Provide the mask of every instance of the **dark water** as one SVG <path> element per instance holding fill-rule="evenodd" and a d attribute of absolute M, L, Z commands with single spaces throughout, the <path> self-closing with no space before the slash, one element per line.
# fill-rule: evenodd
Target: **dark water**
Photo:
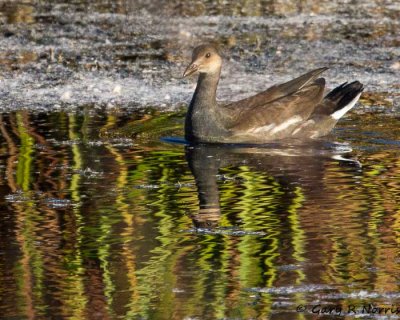
<path fill-rule="evenodd" d="M 334 134 L 321 143 L 303 146 L 271 145 L 266 147 L 196 146 L 165 142 L 147 132 L 159 132 L 163 136 L 181 137 L 181 115 L 146 111 L 143 115 L 120 112 L 94 112 L 89 108 L 80 112 L 34 113 L 23 111 L 1 115 L 0 186 L 1 217 L 0 222 L 0 315 L 4 319 L 317 319 L 310 306 L 341 306 L 343 315 L 351 305 L 360 313 L 371 304 L 379 307 L 400 305 L 399 283 L 400 271 L 399 229 L 400 151 L 398 119 L 388 115 L 353 116 L 341 122 Z M 295 312 L 299 305 L 308 305 L 306 313 Z M 328 318 L 338 314 L 336 310 Z"/>
<path fill-rule="evenodd" d="M 270 0 L 256 1 L 152 1 L 108 0 L 44 1 L 0 1 L 0 319 L 188 319 L 400 319 L 400 130 L 399 123 L 400 93 L 400 5 L 397 0 L 307 1 Z M 251 146 L 187 146 L 182 143 L 182 116 L 194 89 L 194 79 L 180 79 L 193 47 L 204 41 L 218 41 L 224 54 L 223 72 L 218 92 L 219 100 L 230 101 L 240 99 L 314 68 L 329 66 L 326 74 L 328 87 L 357 79 L 366 86 L 357 108 L 339 123 L 333 134 L 321 142 L 299 146 L 276 144 L 256 148 Z"/>

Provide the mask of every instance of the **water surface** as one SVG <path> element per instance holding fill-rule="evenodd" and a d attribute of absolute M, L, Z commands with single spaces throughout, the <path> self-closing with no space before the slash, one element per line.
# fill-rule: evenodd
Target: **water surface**
<path fill-rule="evenodd" d="M 223 319 L 269 318 L 274 319 L 316 319 L 310 308 L 304 314 L 296 311 L 298 305 L 349 306 L 390 306 L 400 304 L 399 209 L 400 153 L 397 120 L 387 115 L 369 116 L 371 125 L 363 128 L 357 115 L 344 120 L 332 136 L 319 143 L 302 147 L 276 144 L 263 147 L 241 146 L 191 146 L 161 141 L 160 136 L 181 136 L 182 115 L 147 110 L 139 113 L 93 111 L 89 108 L 78 112 L 32 113 L 25 111 L 2 114 L 0 154 L 2 216 L 0 220 L 0 313 L 4 319 Z M 160 132 L 158 137 L 147 133 Z"/>

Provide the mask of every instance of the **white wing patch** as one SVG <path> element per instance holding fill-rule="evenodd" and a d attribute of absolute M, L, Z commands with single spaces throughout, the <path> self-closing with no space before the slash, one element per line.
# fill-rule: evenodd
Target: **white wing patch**
<path fill-rule="evenodd" d="M 274 134 L 278 132 L 286 129 L 292 125 L 299 122 L 303 120 L 301 116 L 300 116 L 297 115 L 290 118 L 284 122 L 279 125 L 275 127 L 271 130 L 271 133 Z"/>
<path fill-rule="evenodd" d="M 352 108 L 353 108 L 356 103 L 360 97 L 361 93 L 359 93 L 349 104 L 333 113 L 332 115 L 331 113 L 331 117 L 336 120 L 340 119 L 343 116 Z"/>

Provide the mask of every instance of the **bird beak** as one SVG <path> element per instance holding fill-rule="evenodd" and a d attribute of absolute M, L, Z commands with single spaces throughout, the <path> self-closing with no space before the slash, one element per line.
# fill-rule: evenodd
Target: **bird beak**
<path fill-rule="evenodd" d="M 193 63 L 191 63 L 186 69 L 184 72 L 183 77 L 186 77 L 196 72 L 197 71 L 198 71 L 199 66 L 197 64 Z"/>

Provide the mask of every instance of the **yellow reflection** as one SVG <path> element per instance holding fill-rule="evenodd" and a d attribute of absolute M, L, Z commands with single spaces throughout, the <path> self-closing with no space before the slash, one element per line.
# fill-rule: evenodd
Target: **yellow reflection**
<path fill-rule="evenodd" d="M 128 318 L 138 314 L 137 310 L 138 302 L 140 299 L 140 294 L 137 288 L 136 265 L 136 257 L 134 252 L 132 249 L 132 244 L 130 239 L 133 235 L 135 230 L 134 217 L 130 210 L 128 199 L 125 198 L 127 194 L 125 188 L 128 182 L 128 167 L 121 153 L 111 145 L 107 143 L 107 148 L 113 156 L 118 165 L 119 173 L 116 183 L 116 187 L 117 195 L 115 204 L 116 208 L 121 214 L 125 223 L 125 227 L 120 235 L 124 240 L 122 247 L 122 252 L 121 254 L 124 258 L 124 262 L 126 266 L 126 277 L 128 281 L 128 286 L 129 294 L 128 298 L 129 302 L 128 305 L 129 309 L 126 314 Z M 115 120 L 114 118 L 108 118 L 107 126 L 112 126 Z"/>
<path fill-rule="evenodd" d="M 64 308 L 70 315 L 70 319 L 77 320 L 84 318 L 86 305 L 88 300 L 85 294 L 84 278 L 85 272 L 83 265 L 82 253 L 80 249 L 82 245 L 83 237 L 81 233 L 83 218 L 81 212 L 81 198 L 80 189 L 81 177 L 78 171 L 82 170 L 82 164 L 83 162 L 81 152 L 78 144 L 72 144 L 72 165 L 73 171 L 69 188 L 71 198 L 74 204 L 72 211 L 72 215 L 66 215 L 65 220 L 66 225 L 76 226 L 76 229 L 68 228 L 67 236 L 70 237 L 69 242 L 76 241 L 71 244 L 71 250 L 66 251 L 64 261 L 68 270 L 74 270 L 73 274 L 69 275 L 68 279 L 65 284 L 65 289 L 63 292 L 65 305 Z M 76 116 L 72 114 L 68 114 L 68 135 L 70 140 L 74 141 L 79 138 L 76 132 Z"/>

